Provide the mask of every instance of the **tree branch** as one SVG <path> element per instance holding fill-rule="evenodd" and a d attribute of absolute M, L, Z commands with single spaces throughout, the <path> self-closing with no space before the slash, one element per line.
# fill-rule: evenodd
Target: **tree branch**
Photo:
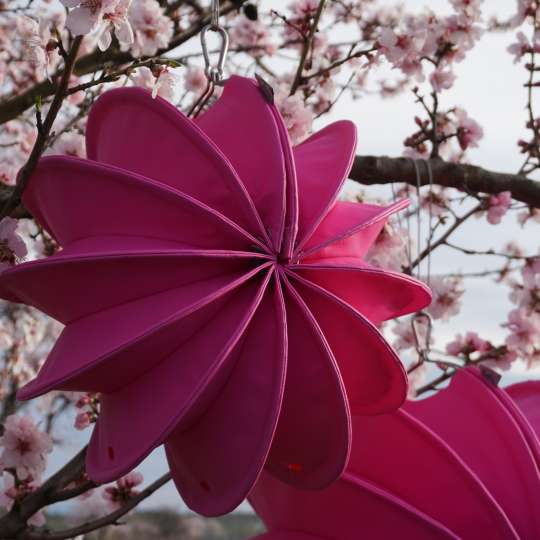
<path fill-rule="evenodd" d="M 65 67 L 61 80 L 47 114 L 45 120 L 42 125 L 38 109 L 38 132 L 37 137 L 29 157 L 27 161 L 17 175 L 17 182 L 10 196 L 2 207 L 0 218 L 8 215 L 17 208 L 21 200 L 21 197 L 31 177 L 44 150 L 48 138 L 54 123 L 63 103 L 69 83 L 70 78 L 83 36 L 77 36 L 74 40 L 69 53 L 65 61 Z"/>
<path fill-rule="evenodd" d="M 86 447 L 75 456 L 75 457 L 52 476 L 41 486 L 35 491 L 29 494 L 19 502 L 15 504 L 7 514 L 0 518 L 0 539 L 12 539 L 17 538 L 27 529 L 27 520 L 41 509 L 57 499 L 59 492 L 72 482 L 80 478 L 84 471 L 84 467 L 86 452 Z"/>
<path fill-rule="evenodd" d="M 58 83 L 45 80 L 22 93 L 7 99 L 0 104 L 0 125 L 16 118 L 34 105 L 39 97 L 43 99 L 52 95 L 58 90 Z M 97 50 L 78 59 L 74 66 L 73 73 L 79 76 L 86 75 L 104 67 L 109 64 L 115 66 L 126 64 L 136 60 L 149 60 L 147 57 L 136 59 L 130 53 L 117 50 L 110 49 L 104 52 Z M 185 31 L 175 35 L 167 47 L 158 51 L 154 57 L 159 57 L 179 46 L 200 33 L 202 27 L 209 22 L 209 16 L 204 16 Z M 230 2 L 220 10 L 223 16 L 238 8 L 245 0 L 238 0 L 234 2 Z M 55 73 L 52 79 L 57 80 L 63 73 Z"/>
<path fill-rule="evenodd" d="M 510 191 L 513 198 L 535 208 L 540 208 L 540 182 L 515 174 L 495 172 L 473 165 L 453 163 L 438 158 L 428 160 L 433 172 L 433 183 L 441 186 L 454 188 L 468 193 L 485 194 L 495 194 L 505 191 Z M 349 178 L 364 185 L 383 184 L 388 184 L 400 182 L 416 186 L 416 174 L 414 165 L 412 160 L 408 158 L 397 158 L 370 156 L 356 156 Z M 424 174 L 421 179 L 421 185 L 429 184 L 428 174 Z"/>
<path fill-rule="evenodd" d="M 117 510 L 107 515 L 90 522 L 82 524 L 82 525 L 61 531 L 46 533 L 38 533 L 29 531 L 18 535 L 16 540 L 65 540 L 77 537 L 91 532 L 109 525 L 116 524 L 120 518 L 126 514 L 144 500 L 149 497 L 171 479 L 171 473 L 166 473 L 144 489 L 137 495 L 133 497 Z"/>

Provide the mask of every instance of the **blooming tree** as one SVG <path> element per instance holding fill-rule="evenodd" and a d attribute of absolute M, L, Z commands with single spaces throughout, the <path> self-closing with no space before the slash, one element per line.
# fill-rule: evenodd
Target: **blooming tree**
<path fill-rule="evenodd" d="M 371 264 L 415 274 L 425 261 L 435 259 L 443 246 L 466 255 L 491 257 L 501 263 L 477 275 L 464 270 L 423 276 L 435 295 L 427 315 L 400 320 L 385 327 L 408 367 L 412 399 L 436 390 L 460 368 L 473 363 L 504 372 L 520 361 L 530 368 L 540 365 L 540 257 L 514 242 L 500 250 L 464 247 L 454 242 L 454 233 L 476 217 L 498 228 L 516 220 L 525 231 L 533 231 L 540 221 L 540 125 L 533 101 L 540 82 L 540 1 L 518 0 L 511 19 L 487 18 L 482 0 L 450 0 L 447 15 L 426 10 L 408 12 L 410 2 L 392 3 L 382 0 L 293 0 L 288 4 L 244 0 L 223 0 L 222 22 L 232 41 L 226 67 L 229 73 L 260 74 L 271 86 L 293 143 L 301 143 L 341 98 L 351 101 L 350 117 L 356 120 L 353 103 L 369 93 L 385 98 L 407 93 L 418 106 L 417 116 L 405 120 L 413 126 L 404 143 L 402 156 L 388 157 L 357 155 L 349 179 L 357 185 L 342 195 L 352 200 L 381 202 L 381 191 L 369 186 L 390 185 L 389 197 L 409 196 L 412 203 L 408 213 L 385 226 L 368 255 Z M 21 197 L 41 155 L 53 153 L 85 157 L 84 132 L 88 111 L 98 96 L 111 87 L 130 85 L 143 86 L 187 112 L 192 112 L 208 86 L 196 37 L 210 19 L 208 2 L 167 0 L 0 0 L 0 269 L 54 253 L 59 248 L 22 205 Z M 167 474 L 139 488 L 144 480 L 136 470 L 112 485 L 98 487 L 84 475 L 84 450 L 45 480 L 48 455 L 66 434 L 62 418 L 71 418 L 73 429 L 85 431 L 99 417 L 99 395 L 55 392 L 28 406 L 15 401 L 16 390 L 34 376 L 61 329 L 57 323 L 31 308 L 3 302 L 0 319 L 0 435 L 0 538 L 51 539 L 73 538 L 114 523 L 169 480 Z M 497 172 L 473 165 L 467 152 L 481 144 L 485 132 L 469 111 L 449 102 L 445 94 L 456 82 L 456 64 L 464 61 L 484 36 L 497 31 L 514 35 L 507 59 L 521 65 L 526 79 L 524 97 L 526 116 L 522 140 L 517 141 L 524 161 L 515 173 Z M 512 309 L 498 322 L 501 331 L 496 342 L 451 322 L 462 310 L 462 297 L 472 276 L 492 281 L 493 294 L 510 295 Z M 47 507 L 58 502 L 96 497 L 102 501 L 97 516 L 67 530 L 53 531 L 47 528 Z M 451 327 L 455 337 L 444 342 L 437 331 Z M 429 224 L 420 238 L 414 233 L 417 221 Z M 220 95 L 217 87 L 210 101 Z"/>

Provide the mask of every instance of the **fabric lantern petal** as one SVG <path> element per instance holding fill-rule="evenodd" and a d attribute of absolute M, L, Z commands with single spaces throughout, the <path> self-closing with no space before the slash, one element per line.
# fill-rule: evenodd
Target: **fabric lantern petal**
<path fill-rule="evenodd" d="M 377 205 L 361 204 L 345 201 L 338 201 L 319 225 L 303 248 L 296 253 L 296 257 L 303 262 L 339 257 L 363 258 L 373 244 L 390 216 L 408 206 L 408 200 L 400 200 L 386 207 L 382 207 Z"/>
<path fill-rule="evenodd" d="M 284 122 L 266 87 L 238 76 L 226 81 L 222 97 L 194 122 L 142 89 L 120 88 L 100 97 L 91 113 L 87 137 L 89 160 L 67 157 L 48 157 L 41 159 L 23 197 L 25 206 L 61 247 L 57 253 L 45 259 L 17 265 L 0 273 L 0 294 L 3 298 L 32 305 L 66 325 L 36 378 L 18 392 L 25 400 L 55 389 L 100 393 L 102 404 L 87 455 L 88 477 L 102 483 L 122 476 L 163 443 L 176 486 L 191 508 L 207 516 L 229 512 L 247 496 L 263 469 L 294 486 L 317 491 L 338 479 L 346 465 L 351 445 L 351 413 L 372 414 L 397 408 L 405 395 L 406 376 L 395 354 L 372 323 L 423 308 L 431 298 L 426 288 L 410 278 L 368 267 L 362 258 L 376 231 L 403 202 L 389 209 L 359 204 L 324 237 L 321 226 L 342 204 L 334 201 L 352 163 L 356 137 L 351 123 L 337 122 L 293 149 Z M 331 259 L 321 249 L 302 259 L 299 247 L 314 238 L 333 244 Z M 350 244 L 333 239 L 343 233 L 362 241 Z M 350 344 L 342 328 L 351 331 Z"/>
<path fill-rule="evenodd" d="M 512 522 L 521 538 L 531 538 L 540 534 L 540 480 L 536 463 L 528 442 L 508 406 L 498 398 L 503 392 L 485 383 L 479 371 L 471 369 L 462 372 L 453 382 L 452 392 L 443 391 L 431 398 L 428 406 L 422 400 L 409 403 L 406 409 L 447 442 L 462 458 L 465 463 L 471 468 Z M 435 415 L 436 410 L 440 416 L 445 409 L 454 412 L 442 423 Z M 474 439 L 482 441 L 482 444 L 470 444 Z M 494 451 L 485 452 L 488 447 Z"/>
<path fill-rule="evenodd" d="M 280 284 L 276 281 L 268 289 L 243 338 L 232 352 L 233 369 L 229 378 L 213 404 L 204 413 L 197 423 L 185 429 L 178 427 L 165 442 L 167 456 L 175 484 L 188 505 L 203 515 L 216 515 L 229 512 L 239 505 L 254 484 L 264 465 L 271 446 L 281 408 L 287 369 L 287 362 L 284 302 Z"/>
<path fill-rule="evenodd" d="M 369 415 L 390 412 L 401 406 L 406 399 L 407 387 L 404 368 L 396 354 L 376 327 L 360 313 L 334 295 L 306 280 L 296 277 L 294 286 L 318 325 L 334 356 L 341 374 L 344 380 L 351 413 Z M 343 340 L 344 335 L 349 338 Z"/>
<path fill-rule="evenodd" d="M 277 534 L 271 533 L 265 534 L 258 536 L 252 540 L 316 540 L 315 537 L 301 533 L 291 532 L 292 531 L 288 531 L 281 533 L 275 533 Z"/>
<path fill-rule="evenodd" d="M 87 153 L 89 159 L 131 171 L 169 186 L 194 198 L 233 220 L 254 235 L 262 235 L 261 223 L 252 201 L 244 186 L 229 163 L 212 141 L 193 122 L 166 100 L 157 98 L 149 102 L 146 91 L 140 88 L 114 89 L 104 94 L 89 113 L 86 135 Z M 126 146 L 124 138 L 129 132 L 130 143 Z"/>
<path fill-rule="evenodd" d="M 294 159 L 296 166 L 300 196 L 302 200 L 300 207 L 298 239 L 296 250 L 301 250 L 319 224 L 332 208 L 351 167 L 355 155 L 356 145 L 356 129 L 353 123 L 349 121 L 339 121 L 330 125 L 313 135 L 301 144 L 294 148 Z"/>
<path fill-rule="evenodd" d="M 300 296 L 285 278 L 288 343 L 288 370 L 281 415 L 277 429 L 275 439 L 268 461 L 267 468 L 284 481 L 308 489 L 319 489 L 328 485 L 343 472 L 349 455 L 350 425 L 350 415 L 343 383 L 333 355 L 315 319 Z"/>
<path fill-rule="evenodd" d="M 131 248 L 105 252 L 71 255 L 73 244 L 68 248 L 46 259 L 30 262 L 17 268 L 7 269 L 2 275 L 2 284 L 21 300 L 32 305 L 65 324 L 112 307 L 155 294 L 220 277 L 225 278 L 244 274 L 253 268 L 253 254 L 240 252 L 174 249 L 151 249 Z M 66 303 L 64 298 L 77 298 L 77 302 Z M 148 279 L 154 272 L 160 279 Z M 43 287 L 43 283 L 48 283 L 49 287 Z M 268 260 L 261 258 L 261 264 Z M 122 287 L 117 286 L 121 281 Z"/>
<path fill-rule="evenodd" d="M 280 117 L 274 112 L 275 106 L 268 102 L 255 81 L 233 75 L 225 85 L 222 95 L 209 110 L 197 118 L 196 123 L 227 157 L 248 191 L 266 228 L 269 239 L 274 249 L 279 251 L 283 236 L 286 207 L 286 166 L 279 123 Z"/>
<path fill-rule="evenodd" d="M 124 170 L 73 157 L 57 156 L 43 157 L 23 198 L 25 205 L 36 218 L 51 234 L 60 245 L 67 245 L 74 241 L 97 236 L 140 236 L 175 241 L 179 246 L 197 248 L 250 250 L 251 246 L 256 245 L 263 249 L 264 245 L 225 216 L 185 194 L 162 184 Z M 96 208 L 99 208 L 99 219 L 96 219 Z"/>
<path fill-rule="evenodd" d="M 159 351 L 165 352 L 176 345 L 176 341 L 182 335 L 179 330 L 187 330 L 186 317 L 239 286 L 261 269 L 257 268 L 233 278 L 235 274 L 188 283 L 175 289 L 170 289 L 99 311 L 78 319 L 67 325 L 51 351 L 37 378 L 32 381 L 20 390 L 20 399 L 26 399 L 38 396 L 54 388 L 66 390 L 101 392 L 109 390 L 111 385 L 122 385 L 160 360 Z M 131 360 L 134 355 L 141 359 L 135 363 Z"/>
<path fill-rule="evenodd" d="M 127 384 L 100 395 L 100 415 L 89 446 L 86 472 L 100 483 L 108 482 L 130 471 L 153 449 L 163 443 L 172 431 L 185 429 L 194 418 L 198 416 L 209 398 L 214 399 L 234 367 L 232 351 L 244 334 L 261 301 L 272 273 L 268 272 L 264 278 L 249 281 L 233 294 L 229 293 L 179 321 L 169 332 L 175 337 L 174 350 L 165 352 L 165 359 L 161 359 L 154 368 L 146 371 Z M 173 340 L 160 335 L 156 343 Z M 150 353 L 156 355 L 155 347 L 148 347 Z M 160 391 L 157 396 L 154 389 L 159 387 Z"/>
<path fill-rule="evenodd" d="M 342 478 L 325 490 L 307 492 L 292 487 L 267 474 L 261 477 L 250 495 L 250 500 L 276 540 L 287 539 L 287 531 L 292 530 L 326 540 L 351 540 L 362 537 L 374 540 L 398 537 L 413 540 L 459 538 L 464 540 L 484 538 L 525 540 L 540 537 L 540 476 L 529 443 L 521 428 L 528 420 L 521 415 L 522 424 L 515 421 L 511 394 L 532 393 L 532 387 L 502 390 L 485 378 L 477 368 L 466 368 L 455 374 L 449 387 L 426 399 L 410 402 L 396 412 L 375 417 L 353 416 L 353 441 L 350 461 Z M 433 475 L 422 474 L 426 470 L 434 471 Z"/>
<path fill-rule="evenodd" d="M 540 471 L 540 414 L 538 408 L 540 405 L 540 381 L 526 381 L 526 382 L 514 384 L 506 388 L 506 393 L 499 397 L 505 400 L 507 404 L 516 404 L 509 409 L 513 414 L 516 421 L 520 426 L 523 431 L 524 435 L 527 439 L 534 455 Z M 510 399 L 505 399 L 507 393 Z"/>
<path fill-rule="evenodd" d="M 295 275 L 308 281 L 334 295 L 349 304 L 375 324 L 413 312 L 418 311 L 431 301 L 431 291 L 420 282 L 404 274 L 381 269 L 371 266 L 359 259 L 328 259 L 307 264 L 292 265 L 287 269 Z"/>

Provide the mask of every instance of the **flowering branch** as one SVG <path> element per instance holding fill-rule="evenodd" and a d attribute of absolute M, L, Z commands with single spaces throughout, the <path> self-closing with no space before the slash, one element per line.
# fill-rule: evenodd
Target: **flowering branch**
<path fill-rule="evenodd" d="M 20 94 L 4 100 L 0 105 L 0 125 L 16 118 L 28 109 L 34 106 L 38 97 L 43 99 L 56 93 L 58 89 L 57 85 L 49 80 L 45 80 Z M 73 68 L 73 73 L 79 76 L 89 74 L 106 65 L 122 65 L 136 60 L 129 51 L 111 50 L 104 52 L 97 50 L 78 59 Z M 175 35 L 166 47 L 158 51 L 154 57 L 159 57 L 181 45 L 190 39 L 198 35 L 203 27 L 210 21 L 208 15 L 199 19 L 188 29 Z M 222 15 L 226 15 L 239 7 L 245 0 L 237 0 L 222 7 L 221 11 Z M 58 78 L 59 73 L 51 79 Z M 138 60 L 148 60 L 144 57 Z"/>
<path fill-rule="evenodd" d="M 315 14 L 307 36 L 305 36 L 304 44 L 302 48 L 300 60 L 290 92 L 290 96 L 294 95 L 301 84 L 303 79 L 302 76 L 308 56 L 312 48 L 314 39 L 319 23 L 323 11 L 325 6 L 326 0 L 320 0 L 317 10 Z"/>
<path fill-rule="evenodd" d="M 429 160 L 433 175 L 433 183 L 440 186 L 454 188 L 470 194 L 496 194 L 505 191 L 509 191 L 514 199 L 525 203 L 533 208 L 540 208 L 540 182 L 529 179 L 521 175 L 490 171 L 481 167 L 467 164 L 451 163 L 438 158 Z M 370 156 L 357 156 L 350 174 L 351 179 L 366 185 L 400 183 L 406 183 L 416 187 L 416 173 L 413 161 L 408 158 L 397 158 Z M 421 185 L 429 185 L 429 179 L 426 173 L 420 180 Z"/>
<path fill-rule="evenodd" d="M 164 485 L 170 481 L 171 477 L 170 473 L 166 473 L 144 489 L 138 494 L 132 497 L 122 506 L 117 510 L 102 517 L 73 528 L 57 532 L 43 533 L 37 533 L 30 531 L 25 532 L 16 537 L 19 540 L 66 540 L 83 535 L 110 525 L 117 524 L 119 519 L 141 503 L 141 502 L 149 497 Z"/>
<path fill-rule="evenodd" d="M 0 519 L 0 538 L 8 539 L 11 538 L 20 538 L 20 534 L 27 529 L 27 520 L 41 509 L 50 504 L 59 500 L 54 498 L 69 484 L 82 476 L 84 471 L 84 464 L 86 453 L 86 447 L 73 458 L 56 473 L 47 480 L 43 485 L 33 492 L 29 494 L 16 504 L 12 508 L 7 514 Z"/>
<path fill-rule="evenodd" d="M 69 82 L 83 37 L 78 35 L 74 40 L 70 50 L 65 60 L 65 65 L 62 77 L 44 122 L 42 123 L 38 107 L 38 134 L 31 153 L 26 163 L 20 171 L 17 178 L 17 182 L 10 196 L 4 204 L 0 213 L 0 218 L 9 215 L 19 205 L 23 193 L 31 177 L 44 150 L 53 125 L 60 110 L 65 97 Z"/>

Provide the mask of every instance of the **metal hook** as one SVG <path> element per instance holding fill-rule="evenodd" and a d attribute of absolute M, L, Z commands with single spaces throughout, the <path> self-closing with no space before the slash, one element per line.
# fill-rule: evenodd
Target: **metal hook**
<path fill-rule="evenodd" d="M 215 84 L 220 84 L 222 80 L 224 67 L 229 45 L 229 38 L 225 29 L 219 26 L 215 27 L 210 24 L 204 27 L 201 32 L 201 40 L 204 62 L 205 60 L 205 72 L 207 77 Z M 217 33 L 221 39 L 219 59 L 216 66 L 212 66 L 212 64 L 206 41 L 206 35 L 209 30 Z"/>
<path fill-rule="evenodd" d="M 205 74 L 210 81 L 215 84 L 221 84 L 223 77 L 223 72 L 228 51 L 229 45 L 229 38 L 226 30 L 219 25 L 219 18 L 220 14 L 219 7 L 219 0 L 212 0 L 211 15 L 210 23 L 203 27 L 201 31 L 201 41 L 203 56 L 205 64 Z M 216 32 L 219 36 L 220 40 L 219 58 L 216 66 L 213 66 L 211 60 L 207 43 L 207 35 L 208 31 Z"/>
<path fill-rule="evenodd" d="M 428 360 L 428 356 L 430 351 L 432 328 L 432 318 L 427 312 L 419 311 L 412 316 L 411 323 L 412 330 L 415 343 L 415 347 L 421 362 Z M 423 320 L 426 324 L 426 330 L 425 343 L 421 344 L 421 339 L 419 326 Z"/>

